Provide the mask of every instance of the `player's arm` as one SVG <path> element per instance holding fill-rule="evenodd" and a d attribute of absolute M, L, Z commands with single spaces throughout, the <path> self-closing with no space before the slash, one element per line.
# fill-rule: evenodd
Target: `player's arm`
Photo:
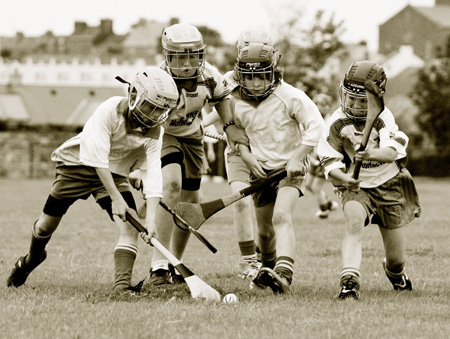
<path fill-rule="evenodd" d="M 363 151 L 357 152 L 355 155 L 355 160 L 364 161 L 371 160 L 385 163 L 389 163 L 395 161 L 398 153 L 396 149 L 392 147 L 389 146 L 381 148 L 367 148 Z"/>
<path fill-rule="evenodd" d="M 152 139 L 147 142 L 145 148 L 146 156 L 145 167 L 141 167 L 142 179 L 142 183 L 143 185 L 142 190 L 146 200 L 146 217 L 145 224 L 148 234 L 141 234 L 141 236 L 145 241 L 150 243 L 150 238 L 156 235 L 156 218 L 158 211 L 158 207 L 163 195 L 161 161 L 161 152 L 163 129 L 158 139 Z"/>
<path fill-rule="evenodd" d="M 216 110 L 212 108 L 208 105 L 205 105 L 203 109 L 202 108 L 203 126 L 205 127 L 209 126 L 221 120 L 220 116 L 219 115 Z"/>
<path fill-rule="evenodd" d="M 358 191 L 359 189 L 359 185 L 362 180 L 360 179 L 355 179 L 353 178 L 351 173 L 346 173 L 340 168 L 336 168 L 332 170 L 331 170 L 328 175 L 332 178 L 338 181 L 344 185 L 348 190 L 353 191 Z"/>
<path fill-rule="evenodd" d="M 235 144 L 238 143 L 244 145 L 249 145 L 249 140 L 244 130 L 236 126 L 234 122 L 231 110 L 230 102 L 230 98 L 225 98 L 218 102 L 215 106 L 217 112 L 221 118 L 224 124 L 224 131 L 227 135 L 227 137 L 231 147 L 234 148 Z"/>
<path fill-rule="evenodd" d="M 294 154 L 289 160 L 286 165 L 287 177 L 293 178 L 305 175 L 307 170 L 305 160 L 308 154 L 314 150 L 314 146 L 304 145 L 306 144 L 301 144 L 297 149 Z"/>
<path fill-rule="evenodd" d="M 251 152 L 248 146 L 240 144 L 238 144 L 238 149 L 240 153 L 240 155 L 242 159 L 250 171 L 258 178 L 262 178 L 266 177 L 266 174 L 261 166 L 259 162 L 264 160 L 259 159 L 253 154 Z"/>
<path fill-rule="evenodd" d="M 101 168 L 95 167 L 96 171 L 101 181 L 108 193 L 111 198 L 112 202 L 112 211 L 113 215 L 118 215 L 125 223 L 126 219 L 126 214 L 125 216 L 126 211 L 130 209 L 117 188 L 114 181 L 111 173 L 108 168 Z"/>

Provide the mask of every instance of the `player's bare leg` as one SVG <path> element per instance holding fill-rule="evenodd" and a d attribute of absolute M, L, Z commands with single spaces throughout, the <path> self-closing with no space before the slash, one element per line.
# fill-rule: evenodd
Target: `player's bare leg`
<path fill-rule="evenodd" d="M 252 198 L 249 196 L 234 203 L 234 219 L 235 231 L 242 258 L 242 261 L 240 265 L 241 269 L 239 276 L 243 279 L 247 278 L 251 279 L 255 278 L 257 273 L 262 265 L 257 258 L 255 240 L 255 229 L 252 214 L 253 213 L 252 206 Z M 233 181 L 230 185 L 232 193 L 236 193 L 250 185 L 246 183 L 238 181 Z"/>
<path fill-rule="evenodd" d="M 45 260 L 47 255 L 45 249 L 45 248 L 53 233 L 57 228 L 63 216 L 55 217 L 46 214 L 42 212 L 39 218 L 32 227 L 32 235 L 29 252 L 24 257 L 20 257 L 15 264 L 15 266 L 7 280 L 7 286 L 11 286 L 18 287 L 24 284 L 30 273 Z"/>
<path fill-rule="evenodd" d="M 367 216 L 365 209 L 359 202 L 353 201 L 348 201 L 344 207 L 344 212 L 346 216 L 346 223 L 344 237 L 342 241 L 342 253 L 343 267 L 340 279 L 341 291 L 338 297 L 341 299 L 345 299 L 351 297 L 355 299 L 359 299 L 359 289 L 360 285 L 359 281 L 361 260 L 362 256 L 362 239 L 364 227 L 364 223 Z"/>
<path fill-rule="evenodd" d="M 182 177 L 180 164 L 172 163 L 162 167 L 163 177 L 163 200 L 166 204 L 166 205 L 175 210 L 176 205 L 179 201 L 181 193 L 181 185 Z M 151 269 L 150 283 L 157 285 L 170 283 L 169 264 L 167 259 L 157 250 L 153 248 L 153 253 Z M 160 207 L 157 219 L 156 233 L 159 241 L 164 247 L 169 248 L 171 240 L 172 232 L 175 226 L 172 215 Z"/>
<path fill-rule="evenodd" d="M 383 264 L 384 269 L 387 276 L 395 290 L 412 290 L 412 284 L 405 272 L 406 250 L 405 230 L 404 227 L 389 229 L 383 227 L 379 227 L 383 239 L 385 250 L 385 260 Z"/>

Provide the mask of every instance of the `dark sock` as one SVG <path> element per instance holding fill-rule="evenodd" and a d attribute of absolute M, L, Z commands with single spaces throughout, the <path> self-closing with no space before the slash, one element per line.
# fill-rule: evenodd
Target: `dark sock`
<path fill-rule="evenodd" d="M 115 247 L 114 253 L 115 275 L 114 285 L 113 289 L 127 289 L 130 285 L 134 263 L 137 255 L 137 247 L 133 245 L 125 244 L 120 244 Z"/>
<path fill-rule="evenodd" d="M 276 254 L 276 250 L 271 253 L 261 253 L 262 261 L 261 259 L 262 265 L 262 267 L 267 267 L 273 269 L 275 266 L 277 257 Z"/>
<path fill-rule="evenodd" d="M 51 237 L 51 235 L 41 236 L 36 234 L 35 230 L 35 226 L 33 224 L 32 234 L 29 252 L 25 259 L 25 264 L 28 268 L 33 269 L 40 264 L 43 253 L 45 250 L 45 248 Z"/>

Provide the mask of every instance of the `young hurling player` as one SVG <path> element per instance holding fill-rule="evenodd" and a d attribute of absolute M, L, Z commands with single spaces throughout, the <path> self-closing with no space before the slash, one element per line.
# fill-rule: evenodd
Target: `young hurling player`
<path fill-rule="evenodd" d="M 331 179 L 338 194 L 341 198 L 346 221 L 345 233 L 342 243 L 342 251 L 343 267 L 340 280 L 341 289 L 338 298 L 344 299 L 350 297 L 358 300 L 360 284 L 360 270 L 362 251 L 362 236 L 364 227 L 371 223 L 378 224 L 385 250 L 384 270 L 395 290 L 412 290 L 412 284 L 405 272 L 406 246 L 404 226 L 420 215 L 420 207 L 418 197 L 412 177 L 404 166 L 408 141 L 407 136 L 399 130 L 391 111 L 386 106 L 374 124 L 366 150 L 361 152 L 356 152 L 364 130 L 368 106 L 364 85 L 366 80 L 372 80 L 384 92 L 387 80 L 383 67 L 369 60 L 353 62 L 339 88 L 341 108 L 334 112 L 319 143 L 318 153 L 324 163 L 325 175 Z M 354 160 L 362 161 L 359 180 L 352 179 Z"/>
<path fill-rule="evenodd" d="M 107 100 L 97 108 L 85 125 L 82 132 L 64 143 L 54 151 L 51 158 L 56 162 L 56 177 L 40 217 L 33 226 L 29 253 L 18 259 L 7 281 L 8 286 L 18 287 L 24 284 L 29 274 L 46 259 L 46 246 L 67 210 L 77 199 L 86 199 L 92 195 L 100 206 L 119 227 L 119 239 L 114 251 L 115 275 L 114 290 L 119 292 L 129 289 L 133 266 L 137 253 L 138 232 L 126 222 L 125 212 L 135 210 L 135 202 L 131 193 L 127 177 L 131 171 L 138 167 L 146 160 L 147 164 L 146 174 L 143 178 L 145 185 L 144 193 L 147 199 L 147 216 L 145 225 L 150 235 L 155 234 L 155 219 L 158 204 L 162 195 L 161 150 L 163 129 L 159 126 L 168 118 L 170 109 L 175 108 L 178 98 L 178 90 L 172 77 L 159 67 L 148 67 L 137 73 L 129 87 L 128 98 L 116 96 Z"/>
<path fill-rule="evenodd" d="M 255 242 L 255 229 L 251 199 L 252 198 L 248 197 L 234 203 L 234 225 L 242 260 L 240 264 L 241 268 L 239 275 L 242 279 L 248 279 L 253 280 L 256 276 L 261 266 L 261 264 L 257 257 L 257 248 Z M 227 177 L 232 193 L 235 193 L 249 186 L 250 171 L 240 156 L 238 150 L 234 148 L 227 147 L 225 151 Z M 238 55 L 242 49 L 252 43 L 261 43 L 268 46 L 273 47 L 273 39 L 264 27 L 252 26 L 243 30 L 240 34 L 237 43 Z M 239 85 L 236 71 L 230 71 L 224 75 L 231 90 L 236 89 Z M 204 118 L 204 125 L 207 126 L 216 121 L 219 117 L 213 112 Z"/>
<path fill-rule="evenodd" d="M 173 110 L 165 125 L 162 150 L 163 194 L 163 199 L 168 206 L 174 209 L 179 201 L 195 203 L 199 201 L 199 191 L 202 174 L 204 150 L 202 120 L 202 109 L 206 103 L 215 107 L 227 127 L 229 141 L 247 144 L 248 140 L 244 133 L 230 123 L 232 119 L 229 102 L 229 90 L 225 81 L 221 74 L 205 60 L 205 45 L 201 34 L 196 27 L 188 24 L 177 24 L 164 29 L 162 36 L 162 44 L 164 56 L 163 67 L 174 79 L 179 91 L 179 99 L 177 107 Z M 164 246 L 170 246 L 170 250 L 176 257 L 181 258 L 184 252 L 190 233 L 175 226 L 172 215 L 162 210 L 157 216 L 157 237 Z M 150 282 L 155 285 L 182 281 L 182 277 L 176 272 L 169 273 L 168 261 L 155 249 L 153 254 L 150 277 Z"/>
<path fill-rule="evenodd" d="M 317 144 L 324 127 L 324 121 L 317 107 L 305 93 L 284 82 L 280 73 L 276 69 L 278 57 L 271 46 L 263 43 L 251 43 L 247 46 L 243 47 L 239 53 L 235 68 L 239 86 L 232 91 L 232 105 L 236 125 L 244 128 L 250 140 L 249 146 L 238 145 L 241 156 L 254 177 L 259 178 L 265 177 L 274 170 L 285 168 L 287 172 L 287 177 L 278 182 L 252 195 L 257 222 L 258 242 L 262 259 L 262 267 L 251 284 L 262 288 L 270 287 L 274 293 L 287 293 L 291 285 L 294 267 L 295 243 L 295 235 L 292 218 L 292 213 L 300 197 L 304 194 L 305 182 L 309 168 L 309 154 Z"/>

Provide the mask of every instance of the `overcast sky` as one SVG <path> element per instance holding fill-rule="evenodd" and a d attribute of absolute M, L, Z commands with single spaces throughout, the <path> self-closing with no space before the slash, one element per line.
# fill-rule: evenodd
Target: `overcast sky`
<path fill-rule="evenodd" d="M 114 33 L 121 34 L 128 32 L 131 26 L 141 18 L 151 19 L 166 23 L 170 18 L 177 17 L 182 22 L 197 25 L 205 25 L 219 31 L 226 42 L 233 43 L 243 28 L 250 25 L 281 23 L 288 10 L 300 2 L 304 9 L 302 19 L 306 21 L 320 8 L 329 13 L 335 13 L 336 18 L 345 22 L 346 33 L 342 37 L 343 42 L 358 42 L 366 39 L 371 50 L 376 50 L 378 41 L 378 25 L 384 22 L 402 9 L 408 4 L 427 7 L 433 6 L 435 0 L 221 0 L 105 0 L 12 0 L 4 3 L 0 12 L 0 36 L 12 36 L 21 31 L 27 36 L 39 36 L 50 30 L 57 35 L 68 35 L 72 33 L 75 21 L 84 21 L 93 26 L 98 26 L 101 18 L 113 19 Z"/>

